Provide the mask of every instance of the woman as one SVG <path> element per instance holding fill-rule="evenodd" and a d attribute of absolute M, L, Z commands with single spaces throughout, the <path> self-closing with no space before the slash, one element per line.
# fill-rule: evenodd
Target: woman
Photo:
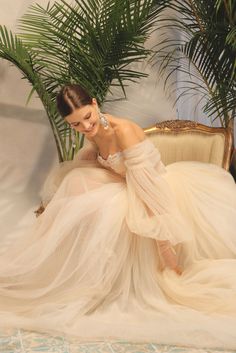
<path fill-rule="evenodd" d="M 75 335 L 81 339 L 119 338 L 201 346 L 236 348 L 236 240 L 235 236 L 236 222 L 236 188 L 232 177 L 220 167 L 194 162 L 179 162 L 166 167 L 162 164 L 159 152 L 135 123 L 106 114 L 100 113 L 96 99 L 90 97 L 79 85 L 68 85 L 61 90 L 57 99 L 59 111 L 71 128 L 84 133 L 88 142 L 73 161 L 62 164 L 58 170 L 50 175 L 44 187 L 43 197 L 48 206 L 29 232 L 21 236 L 19 242 L 10 248 L 0 260 L 0 322 L 24 328 Z"/>

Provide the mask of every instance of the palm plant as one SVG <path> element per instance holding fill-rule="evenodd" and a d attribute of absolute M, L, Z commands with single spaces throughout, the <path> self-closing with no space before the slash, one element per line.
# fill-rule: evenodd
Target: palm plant
<path fill-rule="evenodd" d="M 145 49 L 144 44 L 150 34 L 157 19 L 167 0 L 159 0 L 155 2 L 151 0 L 75 0 L 72 5 L 63 0 L 58 0 L 51 6 L 49 2 L 45 9 L 38 4 L 31 6 L 28 11 L 20 20 L 20 34 L 14 35 L 6 27 L 0 26 L 0 57 L 8 61 L 17 67 L 33 87 L 29 99 L 35 90 L 43 104 L 53 131 L 58 153 L 59 161 L 70 160 L 83 144 L 83 137 L 76 133 L 76 147 L 73 148 L 71 131 L 57 113 L 55 99 L 59 86 L 68 83 L 80 83 L 91 95 L 96 97 L 100 105 L 105 101 L 106 96 L 112 85 L 117 85 L 121 87 L 125 96 L 125 87 L 129 81 L 137 82 L 138 79 L 146 75 L 130 68 L 130 64 L 143 60 L 150 55 L 151 50 Z"/>
<path fill-rule="evenodd" d="M 175 33 L 175 39 L 167 35 L 157 46 L 157 53 L 156 57 L 159 64 L 160 72 L 166 75 L 166 83 L 168 83 L 170 77 L 174 77 L 177 71 L 188 75 L 182 82 L 178 82 L 181 92 L 177 98 L 177 100 L 184 95 L 189 94 L 200 94 L 200 100 L 205 99 L 204 110 L 212 120 L 219 119 L 222 126 L 228 126 L 232 120 L 236 115 L 236 2 L 233 0 L 172 0 L 166 5 L 173 13 L 173 18 L 165 18 L 159 28 L 164 29 L 172 29 Z M 170 33 L 169 30 L 164 33 Z"/>

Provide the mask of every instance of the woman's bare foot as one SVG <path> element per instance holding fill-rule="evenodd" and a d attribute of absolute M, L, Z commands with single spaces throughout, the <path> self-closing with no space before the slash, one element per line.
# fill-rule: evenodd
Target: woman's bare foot
<path fill-rule="evenodd" d="M 158 241 L 158 245 L 160 260 L 161 271 L 162 271 L 167 267 L 174 271 L 179 275 L 181 275 L 183 271 L 181 267 L 178 264 L 177 254 L 176 253 L 169 240 L 166 241 Z"/>
<path fill-rule="evenodd" d="M 178 266 L 174 269 L 173 269 L 178 275 L 182 275 L 183 271 L 181 267 L 179 266 Z"/>

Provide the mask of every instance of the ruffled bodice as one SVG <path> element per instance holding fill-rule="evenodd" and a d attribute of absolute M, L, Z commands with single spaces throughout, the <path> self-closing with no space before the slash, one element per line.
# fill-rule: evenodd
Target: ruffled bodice
<path fill-rule="evenodd" d="M 142 163 L 147 163 L 144 161 L 148 161 L 155 168 L 157 172 L 161 173 L 165 173 L 165 168 L 161 160 L 159 151 L 157 149 L 149 139 L 144 139 L 144 140 L 130 147 L 118 152 L 109 155 L 107 159 L 105 159 L 100 155 L 98 153 L 97 158 L 98 162 L 104 167 L 112 170 L 119 174 L 124 175 L 126 174 L 127 166 L 129 169 L 130 166 L 135 164 L 137 169 L 138 168 L 142 167 Z M 130 162 L 134 157 L 135 159 L 134 163 Z"/>
<path fill-rule="evenodd" d="M 107 159 L 105 159 L 100 155 L 98 153 L 97 159 L 100 164 L 104 167 L 110 169 L 123 176 L 125 176 L 126 172 L 126 167 L 125 167 L 123 154 L 120 150 L 119 152 L 112 154 L 109 155 Z"/>

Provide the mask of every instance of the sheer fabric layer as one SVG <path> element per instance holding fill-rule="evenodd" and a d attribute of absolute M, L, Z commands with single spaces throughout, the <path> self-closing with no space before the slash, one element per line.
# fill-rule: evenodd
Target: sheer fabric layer
<path fill-rule="evenodd" d="M 90 160 L 83 160 L 89 156 L 83 150 L 75 161 L 66 163 L 52 172 L 45 185 L 44 192 L 48 204 L 44 212 L 30 229 L 20 235 L 19 241 L 11 245 L 0 258 L 0 325 L 14 326 L 51 332 L 60 332 L 75 336 L 81 340 L 109 338 L 117 338 L 164 343 L 185 344 L 198 346 L 236 348 L 236 240 L 235 236 L 236 222 L 236 188 L 232 178 L 226 171 L 212 165 L 190 162 L 180 162 L 164 167 L 159 153 L 150 141 L 144 140 L 111 159 L 98 163 L 96 151 L 89 150 Z M 161 272 L 157 240 L 169 240 L 175 247 L 179 261 L 184 270 L 182 277 L 167 269 Z"/>

